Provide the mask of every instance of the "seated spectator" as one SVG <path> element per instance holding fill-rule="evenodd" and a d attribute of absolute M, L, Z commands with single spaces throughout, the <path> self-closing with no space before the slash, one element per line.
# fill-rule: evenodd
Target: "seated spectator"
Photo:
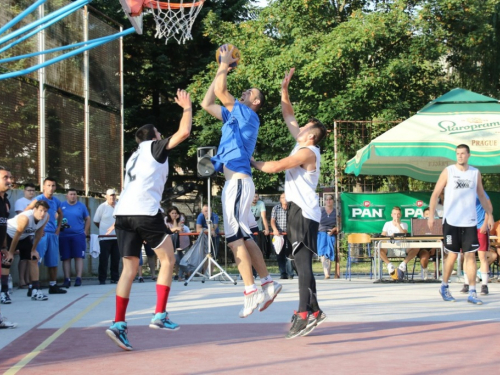
<path fill-rule="evenodd" d="M 408 249 L 402 248 L 400 249 L 380 249 L 380 256 L 386 265 L 388 273 L 390 274 L 392 278 L 397 279 L 397 273 L 394 267 L 388 258 L 391 257 L 405 257 L 405 258 L 398 267 L 404 274 L 406 271 L 407 263 L 417 255 L 420 249 Z M 398 233 L 408 233 L 408 225 L 401 222 L 401 216 L 402 216 L 400 207 L 395 206 L 391 212 L 392 221 L 386 222 L 384 225 L 381 236 L 392 236 Z M 400 241 L 396 241 L 397 244 Z"/>
<path fill-rule="evenodd" d="M 435 256 L 437 249 L 420 249 L 418 253 L 422 270 L 423 275 L 423 279 L 426 280 L 428 279 L 429 275 L 427 267 L 428 267 L 429 259 L 433 256 Z M 429 208 L 427 207 L 423 212 L 423 216 L 424 218 L 428 218 L 430 214 Z"/>

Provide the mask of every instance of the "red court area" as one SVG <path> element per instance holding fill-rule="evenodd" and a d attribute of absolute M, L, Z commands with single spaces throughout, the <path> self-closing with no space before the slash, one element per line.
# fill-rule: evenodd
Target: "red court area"
<path fill-rule="evenodd" d="M 145 326 L 134 326 L 129 329 L 129 339 L 134 348 L 132 352 L 121 351 L 104 333 L 105 328 L 72 328 L 67 330 L 25 366 L 18 370 L 18 374 L 216 374 L 459 374 L 483 373 L 496 374 L 500 372 L 500 322 L 471 322 L 456 322 L 324 323 L 309 336 L 287 340 L 283 338 L 289 326 L 275 323 L 251 324 L 237 324 L 185 325 L 177 332 L 167 332 L 152 330 Z M 0 371 L 13 370 L 13 366 L 57 330 L 34 328 L 0 351 Z"/>

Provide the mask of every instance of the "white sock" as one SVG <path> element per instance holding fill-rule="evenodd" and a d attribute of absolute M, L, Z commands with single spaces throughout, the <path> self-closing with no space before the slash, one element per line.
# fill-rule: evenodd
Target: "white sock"
<path fill-rule="evenodd" d="M 273 280 L 270 274 L 267 275 L 269 276 L 267 276 L 262 279 L 261 280 L 261 285 L 265 284 L 269 282 L 272 282 Z"/>
<path fill-rule="evenodd" d="M 245 286 L 245 294 L 249 294 L 256 291 L 257 289 L 256 285 L 254 284 L 253 284 L 249 286 Z"/>
<path fill-rule="evenodd" d="M 488 273 L 485 273 L 481 272 L 482 285 L 487 285 L 488 283 L 488 277 L 489 277 Z"/>
<path fill-rule="evenodd" d="M 49 284 L 51 286 L 55 286 L 57 282 L 55 281 L 50 281 Z"/>

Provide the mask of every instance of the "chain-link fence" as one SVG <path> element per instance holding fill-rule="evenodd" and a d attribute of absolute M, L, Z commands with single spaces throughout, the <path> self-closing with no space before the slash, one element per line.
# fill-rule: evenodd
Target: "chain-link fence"
<path fill-rule="evenodd" d="M 62 188 L 72 187 L 85 193 L 101 193 L 111 187 L 121 190 L 123 162 L 122 89 L 122 55 L 121 40 L 115 40 L 22 77 L 0 80 L 0 163 L 10 168 L 18 184 L 30 182 L 38 184 L 47 176 L 54 177 Z M 120 31 L 119 25 L 113 25 L 86 6 L 61 20 L 36 35 L 0 54 L 0 58 L 22 55 L 112 35 Z M 4 25 L 30 6 L 34 2 L 26 0 L 5 0 L 0 8 L 0 26 Z M 68 0 L 49 0 L 8 32 L 12 32 L 68 4 Z M 56 57 L 64 52 L 55 52 L 42 57 L 34 57 L 0 65 L 0 72 L 19 71 Z"/>

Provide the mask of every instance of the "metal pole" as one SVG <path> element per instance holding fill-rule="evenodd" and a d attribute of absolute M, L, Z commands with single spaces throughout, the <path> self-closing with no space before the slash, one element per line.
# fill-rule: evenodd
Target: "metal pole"
<path fill-rule="evenodd" d="M 39 162 L 40 160 L 39 169 L 39 178 L 40 186 L 43 186 L 43 181 L 46 176 L 46 157 L 45 153 L 46 149 L 45 108 L 45 68 L 43 68 L 38 71 L 39 91 Z M 38 35 L 38 50 L 43 51 L 45 47 L 45 33 L 42 28 Z M 44 5 L 42 4 L 38 9 L 39 18 L 44 18 Z M 39 65 L 45 63 L 45 57 L 42 53 L 38 58 Z"/>
<path fill-rule="evenodd" d="M 124 69 L 123 58 L 124 54 L 123 45 L 123 37 L 119 37 L 120 61 L 120 67 L 119 65 L 120 73 L 120 115 L 121 129 L 120 133 L 121 137 L 120 154 L 120 183 L 121 185 L 119 190 L 123 190 L 124 180 L 124 138 L 124 92 Z M 120 25 L 120 33 L 124 32 L 123 31 L 123 26 Z"/>
<path fill-rule="evenodd" d="M 84 78 L 84 165 L 84 185 L 85 195 L 88 196 L 89 194 L 89 180 L 90 158 L 90 125 L 89 102 L 89 51 L 85 50 L 83 58 Z M 85 6 L 83 12 L 83 32 L 84 41 L 88 41 L 88 18 L 89 14 L 87 6 Z"/>

